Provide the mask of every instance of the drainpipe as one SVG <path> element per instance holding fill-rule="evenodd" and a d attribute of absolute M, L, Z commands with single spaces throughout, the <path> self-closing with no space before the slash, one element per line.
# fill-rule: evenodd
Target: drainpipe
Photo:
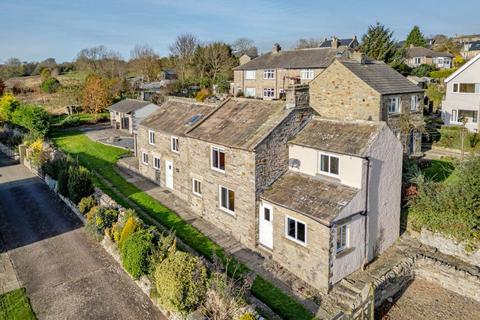
<path fill-rule="evenodd" d="M 363 213 L 362 214 L 364 217 L 364 260 L 362 265 L 362 269 L 365 270 L 365 268 L 368 262 L 367 242 L 368 226 L 368 212 L 369 190 L 369 182 L 370 162 L 370 157 L 364 157 L 364 158 L 367 162 L 366 176 L 366 180 L 365 201 L 365 209 Z"/>

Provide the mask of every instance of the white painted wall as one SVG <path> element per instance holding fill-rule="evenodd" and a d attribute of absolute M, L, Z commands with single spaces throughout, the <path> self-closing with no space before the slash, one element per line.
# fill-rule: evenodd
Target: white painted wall
<path fill-rule="evenodd" d="M 320 154 L 324 153 L 325 154 L 333 155 L 339 158 L 339 172 L 338 176 L 327 176 L 337 180 L 342 184 L 360 189 L 362 185 L 362 158 L 358 157 L 350 156 L 328 152 L 319 151 L 311 148 L 291 144 L 289 147 L 289 159 L 298 159 L 300 162 L 300 168 L 291 168 L 291 170 L 300 172 L 311 176 L 324 175 L 319 169 L 319 164 Z"/>
<path fill-rule="evenodd" d="M 453 92 L 453 85 L 456 83 L 480 83 L 480 59 L 478 59 L 446 83 L 446 95 L 445 99 L 442 103 L 442 113 L 444 121 L 447 124 L 457 125 L 462 123 L 450 121 L 452 110 L 466 110 L 477 111 L 480 118 L 480 93 L 457 93 Z M 479 122 L 477 119 L 477 123 L 467 123 L 467 128 L 471 131 L 479 131 Z"/>

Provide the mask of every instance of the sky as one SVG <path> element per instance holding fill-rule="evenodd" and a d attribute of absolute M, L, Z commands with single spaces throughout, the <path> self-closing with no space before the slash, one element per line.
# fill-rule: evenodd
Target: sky
<path fill-rule="evenodd" d="M 58 62 L 73 61 L 80 50 L 84 48 L 103 45 L 120 53 L 125 59 L 129 58 L 131 49 L 138 44 L 148 44 L 162 56 L 168 55 L 170 45 L 180 33 L 194 33 L 202 42 L 223 41 L 230 43 L 241 36 L 254 40 L 260 52 L 270 51 L 272 44 L 278 41 L 284 49 L 292 47 L 299 38 L 321 38 L 335 36 L 345 38 L 356 35 L 360 38 L 366 31 L 368 27 L 378 21 L 392 29 L 396 39 L 403 40 L 414 25 L 419 25 L 424 35 L 445 34 L 450 35 L 480 33 L 480 0 L 443 1 L 423 0 L 380 1 L 346 0 L 329 1 L 283 0 L 274 1 L 258 0 L 223 1 L 218 0 L 24 0 L 0 0 L 0 63 L 13 56 L 25 61 L 40 61 L 53 56 Z"/>

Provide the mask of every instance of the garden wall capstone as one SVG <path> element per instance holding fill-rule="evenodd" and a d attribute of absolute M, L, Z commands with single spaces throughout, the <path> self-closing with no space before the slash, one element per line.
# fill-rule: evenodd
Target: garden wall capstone
<path fill-rule="evenodd" d="M 478 249 L 472 253 L 467 252 L 465 249 L 465 243 L 460 243 L 450 238 L 448 238 L 438 233 L 432 232 L 423 228 L 419 236 L 419 241 L 423 244 L 433 247 L 437 249 L 441 252 L 445 254 L 454 256 L 468 263 L 476 266 L 480 266 L 480 249 Z"/>

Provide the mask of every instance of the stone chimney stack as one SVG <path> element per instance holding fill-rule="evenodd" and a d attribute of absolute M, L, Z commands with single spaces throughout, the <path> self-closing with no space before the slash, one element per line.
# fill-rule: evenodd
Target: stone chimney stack
<path fill-rule="evenodd" d="M 336 36 L 335 35 L 332 39 L 332 42 L 331 47 L 335 49 L 337 49 L 339 45 L 339 42 Z"/>
<path fill-rule="evenodd" d="M 360 63 L 361 64 L 365 64 L 366 60 L 366 55 L 358 51 L 354 51 L 351 55 L 351 59 L 355 61 Z"/>
<path fill-rule="evenodd" d="M 297 108 L 302 108 L 309 107 L 309 84 L 297 84 L 289 86 L 286 90 L 286 109 Z"/>
<path fill-rule="evenodd" d="M 277 43 L 275 43 L 272 48 L 272 53 L 277 53 L 281 51 L 281 46 Z"/>

